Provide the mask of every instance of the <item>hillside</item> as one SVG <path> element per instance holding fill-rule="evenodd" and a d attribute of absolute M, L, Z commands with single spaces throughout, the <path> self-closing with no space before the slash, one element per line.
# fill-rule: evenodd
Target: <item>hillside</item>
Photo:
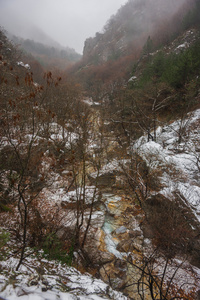
<path fill-rule="evenodd" d="M 175 2 L 171 0 L 169 1 L 141 1 L 130 0 L 123 6 L 119 10 L 116 15 L 112 16 L 105 26 L 103 33 L 97 33 L 95 38 L 90 38 L 86 40 L 84 49 L 83 58 L 87 62 L 95 64 L 102 63 L 111 60 L 116 60 L 123 56 L 130 55 L 133 51 L 136 58 L 140 55 L 142 48 L 150 35 L 154 43 L 154 47 L 157 47 L 170 41 L 173 36 L 181 30 L 181 23 L 187 11 L 193 9 L 195 1 L 187 0 L 183 1 L 179 0 Z"/>
<path fill-rule="evenodd" d="M 166 6 L 164 1 L 130 1 L 112 18 L 127 28 L 129 18 L 124 16 L 125 12 L 132 17 L 137 5 L 137 25 L 144 12 L 148 22 L 140 21 L 141 34 L 132 35 L 134 43 L 147 33 L 137 48 L 131 48 L 132 55 L 128 55 L 130 43 L 126 41 L 121 59 L 94 62 L 92 52 L 67 73 L 49 71 L 39 77 L 34 72 L 41 68 L 35 64 L 35 71 L 26 59 L 1 31 L 0 38 L 0 205 L 0 296 L 8 300 L 19 299 L 106 299 L 163 300 L 182 299 L 193 300 L 199 299 L 200 284 L 200 177 L 200 131 L 200 40 L 199 21 L 194 12 L 200 1 L 177 1 Z M 171 25 L 177 22 L 173 38 L 160 40 L 154 48 L 155 40 L 152 35 L 164 14 Z M 111 34 L 110 20 L 104 34 Z M 112 37 L 117 36 L 116 27 L 112 27 Z M 146 23 L 151 24 L 152 31 L 145 30 Z M 181 27 L 183 19 L 188 21 L 186 28 Z M 100 51 L 99 45 L 93 45 L 93 51 Z M 131 22 L 130 29 L 136 28 Z M 116 39 L 113 44 L 118 48 Z"/>
<path fill-rule="evenodd" d="M 85 41 L 85 45 L 82 59 L 72 70 L 71 75 L 75 76 L 79 82 L 81 82 L 88 95 L 99 101 L 113 93 L 113 87 L 122 87 L 129 78 L 134 69 L 137 62 L 143 55 L 162 49 L 163 45 L 169 45 L 177 37 L 189 28 L 198 26 L 199 22 L 199 0 L 172 1 L 140 1 L 130 0 L 123 6 L 119 10 L 116 15 L 112 16 L 105 26 L 103 32 L 97 33 L 94 38 L 89 38 Z"/>

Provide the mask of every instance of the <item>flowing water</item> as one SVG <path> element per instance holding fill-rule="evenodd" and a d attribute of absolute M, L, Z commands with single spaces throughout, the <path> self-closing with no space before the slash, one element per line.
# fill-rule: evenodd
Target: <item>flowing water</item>
<path fill-rule="evenodd" d="M 120 240 L 112 235 L 112 234 L 118 230 L 122 227 L 122 224 L 120 224 L 120 216 L 122 212 L 121 209 L 121 204 L 122 198 L 113 194 L 103 194 L 104 203 L 106 207 L 105 218 L 104 224 L 102 228 L 105 234 L 105 240 L 104 240 L 106 245 L 107 251 L 115 255 L 115 257 L 120 258 L 118 259 L 123 259 L 124 256 L 128 255 L 117 250 L 117 246 L 120 241 Z"/>

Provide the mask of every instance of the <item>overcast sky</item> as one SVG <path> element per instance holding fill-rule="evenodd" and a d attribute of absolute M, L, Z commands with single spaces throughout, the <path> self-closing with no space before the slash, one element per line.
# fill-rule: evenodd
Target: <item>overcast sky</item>
<path fill-rule="evenodd" d="M 17 35 L 22 35 L 27 38 L 30 24 L 36 25 L 51 37 L 62 45 L 64 46 L 68 46 L 75 49 L 78 53 L 82 53 L 85 39 L 89 37 L 94 36 L 96 32 L 100 32 L 111 15 L 115 14 L 120 7 L 129 0 L 0 0 L 0 25 Z"/>

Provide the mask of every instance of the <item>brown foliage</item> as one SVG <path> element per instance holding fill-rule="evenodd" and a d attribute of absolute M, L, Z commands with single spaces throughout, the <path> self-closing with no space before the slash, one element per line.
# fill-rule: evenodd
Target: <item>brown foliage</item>
<path fill-rule="evenodd" d="M 144 208 L 146 215 L 147 226 L 151 225 L 150 226 L 153 231 L 153 239 L 156 246 L 165 252 L 168 257 L 174 257 L 177 253 L 181 252 L 188 253 L 189 249 L 189 240 L 195 237 L 195 232 L 191 229 L 190 222 L 186 217 L 187 208 L 183 206 L 181 202 L 178 197 L 173 197 L 175 198 L 171 200 L 160 194 L 158 194 L 147 199 L 145 203 Z"/>

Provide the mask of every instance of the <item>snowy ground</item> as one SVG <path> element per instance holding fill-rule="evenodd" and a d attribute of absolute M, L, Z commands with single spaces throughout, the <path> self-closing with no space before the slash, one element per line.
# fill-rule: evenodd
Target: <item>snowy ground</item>
<path fill-rule="evenodd" d="M 192 209 L 198 219 L 200 220 L 200 110 L 196 110 L 195 112 L 188 114 L 185 119 L 176 121 L 169 126 L 159 127 L 157 130 L 157 142 L 151 141 L 147 143 L 147 137 L 144 136 L 140 138 L 134 146 L 134 150 L 138 152 L 145 160 L 150 167 L 155 169 L 160 167 L 163 170 L 161 182 L 165 187 L 159 192 L 172 198 L 174 192 L 179 192 L 185 200 L 187 205 Z"/>
<path fill-rule="evenodd" d="M 16 273 L 15 269 L 18 261 L 13 258 L 0 262 L 1 273 L 0 278 L 0 297 L 1 297 L 7 300 L 71 300 L 87 300 L 91 299 L 96 300 L 104 299 L 123 300 L 128 299 L 120 293 L 111 289 L 109 286 L 100 280 L 94 278 L 88 274 L 82 274 L 74 268 L 63 265 L 54 261 L 49 261 L 42 257 L 41 253 L 36 257 L 34 254 L 27 257 L 21 269 Z"/>

